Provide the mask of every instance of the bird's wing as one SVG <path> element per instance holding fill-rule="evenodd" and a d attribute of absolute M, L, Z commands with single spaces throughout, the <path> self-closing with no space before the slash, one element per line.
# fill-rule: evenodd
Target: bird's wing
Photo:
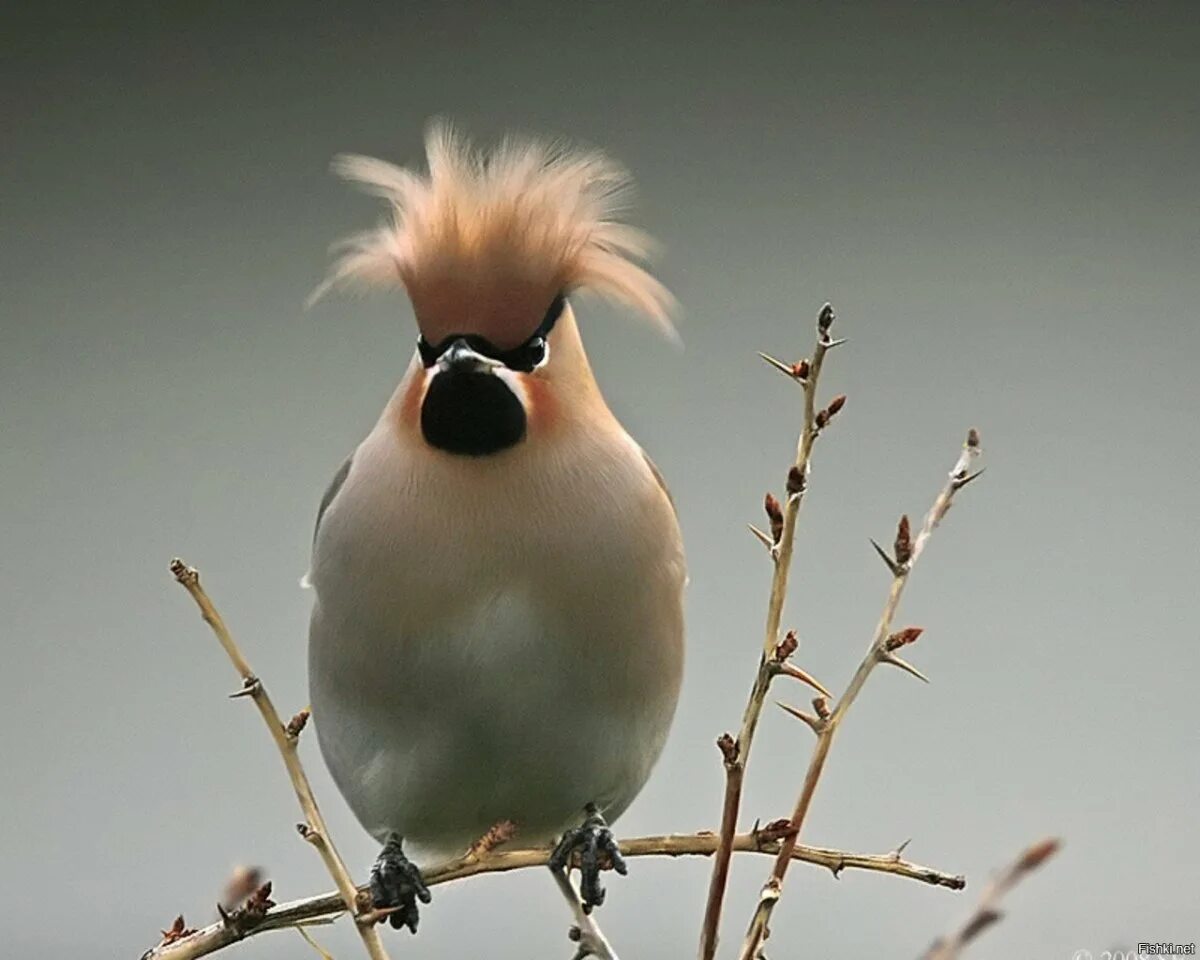
<path fill-rule="evenodd" d="M 353 458 L 353 453 L 345 459 L 336 472 L 331 482 L 322 497 L 319 505 L 313 533 L 313 544 L 315 544 L 322 520 L 325 514 L 344 484 L 350 471 Z M 311 569 L 301 577 L 299 582 L 302 589 L 310 589 L 312 585 L 310 578 Z"/>
<path fill-rule="evenodd" d="M 322 519 L 344 484 L 350 471 L 353 458 L 353 453 L 342 462 L 330 484 L 323 495 L 320 502 L 313 534 L 314 544 L 320 528 Z"/>
<path fill-rule="evenodd" d="M 667 485 L 664 477 L 651 458 L 643 450 L 642 455 L 647 466 L 666 497 L 673 511 L 678 517 L 678 512 L 672 495 Z"/>

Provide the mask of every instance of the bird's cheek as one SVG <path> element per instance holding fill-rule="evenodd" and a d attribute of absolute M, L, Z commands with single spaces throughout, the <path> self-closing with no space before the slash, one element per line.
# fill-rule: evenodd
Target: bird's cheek
<path fill-rule="evenodd" d="M 420 415 L 421 406 L 428 380 L 427 372 L 421 371 L 414 376 L 410 376 L 408 385 L 403 396 L 400 408 L 400 419 L 403 427 L 410 429 L 419 429 Z"/>
<path fill-rule="evenodd" d="M 550 383 L 539 376 L 526 376 L 522 378 L 525 397 L 525 405 L 531 433 L 542 433 L 553 429 L 558 424 L 560 413 L 557 400 Z"/>

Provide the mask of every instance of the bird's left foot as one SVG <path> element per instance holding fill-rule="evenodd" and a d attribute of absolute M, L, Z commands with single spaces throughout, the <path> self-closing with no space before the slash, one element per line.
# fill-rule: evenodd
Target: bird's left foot
<path fill-rule="evenodd" d="M 606 857 L 615 871 L 624 876 L 627 872 L 627 866 L 616 842 L 605 820 L 594 803 L 589 803 L 585 809 L 587 815 L 581 826 L 567 831 L 556 846 L 550 857 L 548 864 L 551 870 L 562 871 L 570 866 L 574 854 L 578 853 L 581 878 L 580 889 L 584 912 L 590 913 L 593 908 L 604 903 L 606 892 L 600 881 L 602 863 L 601 856 Z"/>
<path fill-rule="evenodd" d="M 391 910 L 387 920 L 394 929 L 406 927 L 415 935 L 419 919 L 417 901 L 426 904 L 431 903 L 431 895 L 419 870 L 403 853 L 401 838 L 395 833 L 388 838 L 370 873 L 370 889 L 373 907 L 380 910 Z"/>

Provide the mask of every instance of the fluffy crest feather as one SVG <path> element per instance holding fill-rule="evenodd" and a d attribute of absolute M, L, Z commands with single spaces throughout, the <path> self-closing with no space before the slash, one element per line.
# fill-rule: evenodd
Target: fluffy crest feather
<path fill-rule="evenodd" d="M 446 123 L 431 125 L 426 140 L 429 170 L 427 176 L 369 157 L 346 155 L 336 158 L 333 170 L 391 204 L 390 221 L 339 244 L 341 254 L 312 300 L 336 286 L 402 285 L 407 291 L 423 334 L 434 342 L 453 332 L 476 332 L 507 348 L 525 339 L 558 293 L 588 289 L 640 311 L 671 337 L 673 297 L 642 265 L 654 247 L 646 234 L 616 219 L 631 183 L 628 173 L 601 153 L 567 148 L 559 143 L 509 137 L 488 155 L 477 152 Z"/>

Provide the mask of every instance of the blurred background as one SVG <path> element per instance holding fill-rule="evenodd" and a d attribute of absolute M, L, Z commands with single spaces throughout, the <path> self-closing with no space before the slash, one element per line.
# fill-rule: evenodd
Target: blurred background
<path fill-rule="evenodd" d="M 865 649 L 888 585 L 867 538 L 889 539 L 899 513 L 924 514 L 971 425 L 982 431 L 989 474 L 965 493 L 919 565 L 898 621 L 927 628 L 911 655 L 932 686 L 886 670 L 874 677 L 840 735 L 805 831 L 807 842 L 882 853 L 911 837 L 910 858 L 970 877 L 964 895 L 884 876 L 794 868 L 773 930 L 771 956 L 913 956 L 968 911 L 991 871 L 1045 833 L 1064 837 L 1064 852 L 1019 890 L 974 955 L 1057 958 L 1155 940 L 1199 940 L 1197 629 L 1185 606 L 1198 574 L 1197 444 L 1200 19 L 1191 3 L 773 4 L 772 3 L 109 5 L 4 13 L 0 414 L 2 478 L 0 736 L 5 952 L 12 956 L 138 956 L 178 912 L 205 924 L 233 865 L 262 864 L 284 900 L 329 888 L 318 857 L 295 836 L 295 798 L 254 709 L 226 699 L 237 679 L 166 566 L 176 553 L 194 564 L 284 713 L 304 706 L 307 594 L 300 590 L 317 502 L 335 468 L 371 426 L 408 360 L 416 334 L 399 294 L 301 305 L 326 268 L 328 242 L 376 221 L 378 206 L 328 175 L 330 156 L 348 150 L 419 164 L 425 121 L 446 114 L 486 143 L 507 129 L 563 135 L 607 148 L 640 182 L 636 220 L 665 243 L 659 273 L 682 301 L 683 351 L 590 299 L 578 305 L 585 337 L 607 398 L 672 483 L 690 556 L 690 656 L 678 721 L 654 779 L 617 829 L 623 835 L 716 827 L 723 779 L 714 737 L 737 725 L 754 669 L 771 570 L 744 524 L 758 521 L 763 490 L 781 487 L 797 431 L 799 392 L 754 355 L 803 356 L 820 302 L 833 300 L 847 345 L 831 355 L 824 386 L 850 400 L 817 451 L 785 622 L 804 637 L 799 662 L 839 690 Z M 568 957 L 567 917 L 547 876 L 528 872 L 439 887 L 416 942 L 388 932 L 395 956 Z M 637 860 L 602 912 L 607 934 L 631 957 L 689 956 L 696 943 L 709 865 L 702 861 Z M 811 744 L 797 724 L 771 709 L 755 747 L 743 825 L 790 812 Z M 377 850 L 340 801 L 308 737 L 302 747 L 336 840 L 361 878 Z M 737 944 L 770 861 L 736 859 L 724 935 L 725 955 Z M 273 933 L 233 949 L 260 960 L 311 955 L 295 933 Z M 344 925 L 316 933 L 339 960 L 359 954 L 351 929 Z"/>

